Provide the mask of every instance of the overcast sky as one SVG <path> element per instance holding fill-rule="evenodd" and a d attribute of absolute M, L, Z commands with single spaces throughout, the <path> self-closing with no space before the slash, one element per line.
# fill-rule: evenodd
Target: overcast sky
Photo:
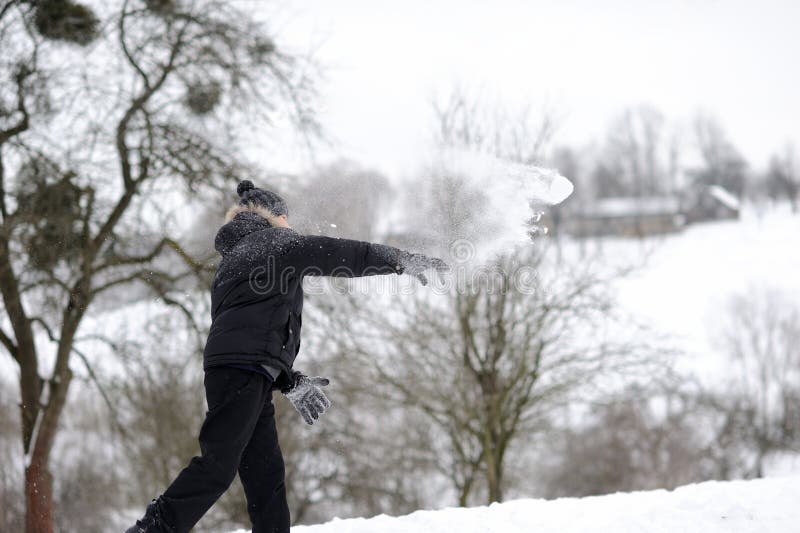
<path fill-rule="evenodd" d="M 556 141 L 564 143 L 583 143 L 602 138 L 611 118 L 626 106 L 647 102 L 659 108 L 670 120 L 683 124 L 699 109 L 717 114 L 733 140 L 756 167 L 764 166 L 770 153 L 790 140 L 800 141 L 800 0 L 596 0 L 472 1 L 294 0 L 285 2 L 271 19 L 283 38 L 301 48 L 319 47 L 315 56 L 327 67 L 327 79 L 322 86 L 323 124 L 339 142 L 336 152 L 396 175 L 414 171 L 431 132 L 430 98 L 457 83 L 510 101 L 555 106 L 564 117 Z"/>

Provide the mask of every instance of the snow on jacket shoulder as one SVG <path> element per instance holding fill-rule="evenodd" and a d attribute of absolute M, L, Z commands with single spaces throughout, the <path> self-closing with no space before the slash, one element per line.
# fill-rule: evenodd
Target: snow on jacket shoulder
<path fill-rule="evenodd" d="M 215 248 L 222 256 L 211 286 L 211 308 L 212 324 L 204 351 L 204 368 L 232 363 L 267 363 L 288 373 L 299 350 L 303 299 L 302 278 L 307 275 L 355 277 L 403 272 L 396 262 L 401 250 L 389 246 L 356 240 L 313 235 L 303 235 L 290 228 L 273 227 L 263 217 L 253 212 L 241 212 L 220 228 L 215 238 Z"/>

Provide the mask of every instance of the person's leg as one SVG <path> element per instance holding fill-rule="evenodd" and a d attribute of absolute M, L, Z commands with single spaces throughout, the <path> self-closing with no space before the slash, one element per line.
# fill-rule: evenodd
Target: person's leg
<path fill-rule="evenodd" d="M 268 391 L 257 425 L 241 459 L 238 470 L 244 489 L 252 525 L 252 533 L 289 533 L 290 525 L 290 515 L 286 495 L 284 462 L 278 440 L 274 415 L 275 409 L 271 399 L 271 391 Z"/>
<path fill-rule="evenodd" d="M 179 533 L 188 532 L 227 489 L 233 480 L 243 451 L 247 445 L 259 420 L 266 394 L 263 377 L 255 372 L 224 367 L 208 369 L 204 378 L 208 408 L 199 436 L 201 455 L 194 457 L 162 495 L 164 516 L 176 529 Z"/>

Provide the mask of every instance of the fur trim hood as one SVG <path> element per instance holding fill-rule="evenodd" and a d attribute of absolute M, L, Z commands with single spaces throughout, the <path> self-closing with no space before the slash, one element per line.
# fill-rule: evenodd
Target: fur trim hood
<path fill-rule="evenodd" d="M 229 222 L 238 214 L 244 212 L 253 212 L 259 215 L 263 218 L 268 221 L 271 226 L 276 227 L 280 225 L 277 222 L 278 215 L 277 215 L 265 207 L 255 203 L 251 202 L 243 205 L 241 204 L 237 204 L 228 209 L 225 216 L 225 223 Z"/>
<path fill-rule="evenodd" d="M 217 232 L 214 245 L 217 251 L 224 256 L 244 237 L 250 233 L 272 227 L 278 227 L 276 215 L 266 208 L 253 204 L 235 205 L 226 212 L 225 223 Z"/>

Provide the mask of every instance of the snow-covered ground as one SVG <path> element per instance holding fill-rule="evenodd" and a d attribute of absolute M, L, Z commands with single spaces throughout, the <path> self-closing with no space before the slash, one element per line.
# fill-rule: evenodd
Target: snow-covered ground
<path fill-rule="evenodd" d="M 681 232 L 647 244 L 650 253 L 643 268 L 620 284 L 620 302 L 628 311 L 652 324 L 656 330 L 671 337 L 675 344 L 687 354 L 679 364 L 708 383 L 717 383 L 729 366 L 716 341 L 729 297 L 752 288 L 775 288 L 787 295 L 797 295 L 800 301 L 800 236 L 800 215 L 790 213 L 785 205 L 759 215 L 751 206 L 745 209 L 740 220 L 715 222 L 691 225 Z M 634 240 L 616 242 L 605 250 L 634 258 L 642 244 Z"/>
<path fill-rule="evenodd" d="M 701 533 L 792 533 L 800 531 L 800 507 L 797 503 L 800 492 L 800 476 L 752 480 L 748 481 L 707 482 L 680 487 L 672 491 L 660 490 L 625 493 L 583 498 L 564 498 L 553 500 L 522 499 L 489 506 L 470 508 L 451 508 L 435 511 L 418 511 L 405 516 L 393 517 L 382 515 L 367 519 L 361 518 L 341 520 L 335 519 L 325 524 L 293 527 L 292 533 L 569 533 L 573 532 L 662 533 L 696 532 Z"/>

